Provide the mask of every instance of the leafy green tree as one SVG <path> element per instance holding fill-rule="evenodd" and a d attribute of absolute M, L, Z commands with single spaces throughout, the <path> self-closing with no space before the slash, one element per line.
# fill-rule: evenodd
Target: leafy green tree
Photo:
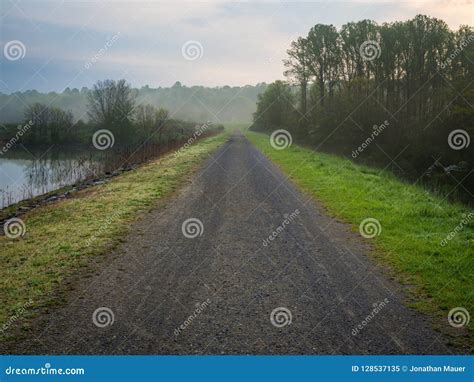
<path fill-rule="evenodd" d="M 302 115 L 305 116 L 307 111 L 307 96 L 308 84 L 311 77 L 311 73 L 309 69 L 308 41 L 304 38 L 300 37 L 297 40 L 292 42 L 290 47 L 287 51 L 288 59 L 284 59 L 284 64 L 287 69 L 284 73 L 290 80 L 294 80 L 300 87 L 300 92 L 301 96 L 300 107 Z"/>
<path fill-rule="evenodd" d="M 321 106 L 324 106 L 326 90 L 327 87 L 331 96 L 338 79 L 338 74 L 340 59 L 340 54 L 339 35 L 335 27 L 332 25 L 317 24 L 309 31 L 307 39 L 308 54 L 309 56 L 308 65 L 309 69 L 314 77 L 319 89 L 320 96 L 319 101 Z"/>
<path fill-rule="evenodd" d="M 294 116 L 293 95 L 289 85 L 282 81 L 276 81 L 268 86 L 264 93 L 258 96 L 257 110 L 254 114 L 254 122 L 252 128 L 255 130 L 269 131 L 281 128 L 288 129 L 292 127 L 292 124 L 295 120 Z"/>
<path fill-rule="evenodd" d="M 278 103 L 281 92 L 292 96 L 292 89 L 300 93 L 300 110 L 306 114 L 296 137 L 319 148 L 349 156 L 362 142 L 373 141 L 358 159 L 376 163 L 415 178 L 420 178 L 433 163 L 434 158 L 443 159 L 447 165 L 463 161 L 463 166 L 446 167 L 466 170 L 458 176 L 464 188 L 474 191 L 473 144 L 455 151 L 448 143 L 448 136 L 455 130 L 461 129 L 466 141 L 474 139 L 474 92 L 471 85 L 474 81 L 474 33 L 472 27 L 463 26 L 456 32 L 451 31 L 444 21 L 423 15 L 418 15 L 410 20 L 379 25 L 371 20 L 346 23 L 339 31 L 332 25 L 317 24 L 310 29 L 306 37 L 300 37 L 291 43 L 284 61 L 286 69 L 284 73 L 293 87 L 279 82 L 270 85 L 258 100 L 254 128 L 268 131 L 283 126 L 294 130 L 295 110 Z M 374 127 L 385 126 L 374 142 Z M 450 174 L 444 178 L 453 183 L 454 175 Z"/>

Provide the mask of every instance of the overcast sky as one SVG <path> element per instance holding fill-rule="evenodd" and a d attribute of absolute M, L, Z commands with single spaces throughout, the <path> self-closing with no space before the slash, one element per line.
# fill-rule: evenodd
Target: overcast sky
<path fill-rule="evenodd" d="M 275 1 L 246 2 L 120 1 L 34 1 L 0 0 L 1 24 L 0 40 L 2 45 L 0 91 L 7 93 L 18 90 L 61 91 L 66 88 L 90 86 L 98 79 L 113 78 L 124 78 L 137 87 L 147 85 L 151 87 L 170 86 L 178 80 L 188 86 L 197 85 L 214 86 L 255 84 L 259 82 L 271 82 L 282 77 L 283 67 L 281 61 L 290 42 L 298 36 L 306 35 L 310 27 L 317 23 L 330 23 L 338 27 L 347 22 L 370 18 L 380 23 L 411 18 L 419 13 L 441 18 L 456 30 L 460 24 L 473 25 L 473 5 L 471 0 L 447 1 L 328 1 L 285 2 Z"/>

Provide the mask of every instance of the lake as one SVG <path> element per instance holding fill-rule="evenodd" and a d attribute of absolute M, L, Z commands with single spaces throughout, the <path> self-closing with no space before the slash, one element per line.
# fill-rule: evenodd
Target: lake
<path fill-rule="evenodd" d="M 0 157 L 0 209 L 23 200 L 34 197 L 74 183 L 78 181 L 97 176 L 104 173 L 110 154 L 99 153 L 95 150 L 72 150 L 60 148 L 45 150 L 32 150 L 20 149 L 10 150 Z"/>

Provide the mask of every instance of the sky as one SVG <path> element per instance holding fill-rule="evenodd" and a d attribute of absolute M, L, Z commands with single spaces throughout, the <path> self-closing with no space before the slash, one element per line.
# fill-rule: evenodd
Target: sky
<path fill-rule="evenodd" d="M 409 1 L 333 1 L 327 0 L 298 2 L 266 1 L 227 2 L 221 1 L 192 2 L 178 1 L 42 1 L 0 0 L 0 41 L 2 49 L 0 59 L 0 91 L 4 93 L 34 89 L 42 92 L 62 91 L 66 88 L 91 87 L 97 80 L 109 78 L 115 79 L 124 78 L 134 86 L 167 87 L 178 81 L 187 86 L 239 86 L 283 79 L 282 60 L 291 41 L 306 34 L 311 27 L 318 23 L 332 24 L 339 28 L 346 22 L 371 19 L 379 23 L 410 19 L 420 13 L 443 19 L 454 30 L 462 24 L 473 25 L 473 0 Z"/>

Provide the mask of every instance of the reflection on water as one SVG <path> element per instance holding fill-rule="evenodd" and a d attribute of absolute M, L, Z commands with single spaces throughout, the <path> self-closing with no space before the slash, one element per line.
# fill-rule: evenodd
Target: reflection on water
<path fill-rule="evenodd" d="M 16 202 L 46 193 L 58 188 L 73 184 L 80 180 L 94 177 L 104 172 L 106 164 L 109 158 L 104 154 L 85 151 L 67 151 L 63 149 L 54 151 L 31 153 L 21 150 L 11 150 L 0 157 L 0 209 Z"/>

